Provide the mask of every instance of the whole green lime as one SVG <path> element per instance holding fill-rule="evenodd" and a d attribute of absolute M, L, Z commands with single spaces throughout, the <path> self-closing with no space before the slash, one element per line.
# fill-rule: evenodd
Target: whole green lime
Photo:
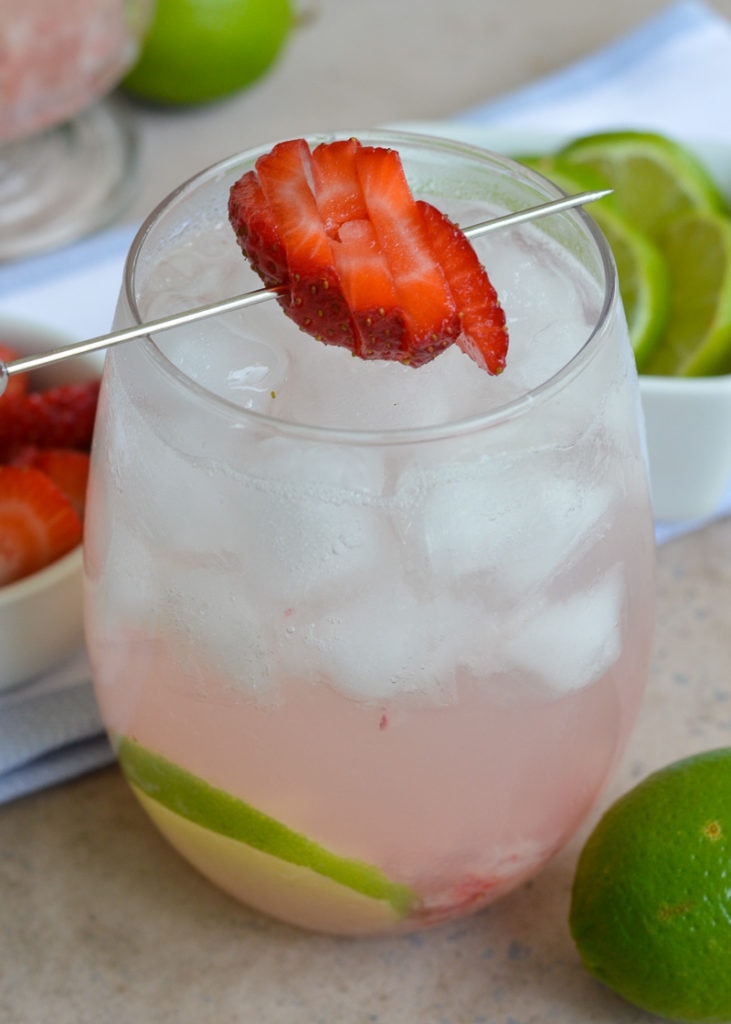
<path fill-rule="evenodd" d="M 670 765 L 654 773 L 618 800 L 602 817 L 581 852 L 574 879 L 569 924 L 582 961 L 592 975 L 632 1003 L 655 1014 L 683 1022 L 731 1022 L 731 747 L 706 752 Z"/>
<path fill-rule="evenodd" d="M 193 104 L 213 100 L 242 89 L 263 75 L 277 58 L 294 23 L 291 0 L 157 0 L 152 24 L 143 42 L 138 60 L 122 83 L 123 89 L 137 96 L 161 104 Z"/>

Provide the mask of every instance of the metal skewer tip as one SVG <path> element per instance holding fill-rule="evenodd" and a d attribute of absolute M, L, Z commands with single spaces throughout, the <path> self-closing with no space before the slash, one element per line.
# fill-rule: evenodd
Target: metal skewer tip
<path fill-rule="evenodd" d="M 217 301 L 175 314 L 83 341 L 75 342 L 48 352 L 20 357 L 6 363 L 0 360 L 0 397 L 4 393 L 11 375 L 36 369 L 72 357 L 87 354 L 150 334 L 180 326 L 270 300 L 282 292 L 284 288 L 263 288 L 223 300 Z M 594 202 L 611 194 L 612 189 L 600 189 L 567 196 L 473 225 L 462 230 L 470 239 L 492 231 L 519 224 Z"/>

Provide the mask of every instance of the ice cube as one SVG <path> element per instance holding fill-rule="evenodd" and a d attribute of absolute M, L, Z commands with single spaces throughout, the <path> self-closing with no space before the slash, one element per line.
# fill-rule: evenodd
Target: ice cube
<path fill-rule="evenodd" d="M 547 582 L 574 563 L 608 512 L 613 493 L 611 485 L 585 470 L 580 463 L 566 465 L 561 453 L 531 452 L 514 457 L 506 453 L 484 458 L 464 468 L 447 467 L 435 478 L 425 480 L 421 522 L 427 562 L 432 571 L 446 580 L 482 574 L 485 586 L 495 587 L 503 599 L 516 598 Z"/>
<path fill-rule="evenodd" d="M 225 566 L 214 572 L 208 564 L 199 565 L 177 559 L 159 562 L 157 574 L 157 617 L 162 634 L 168 638 L 171 656 L 177 661 L 178 669 L 174 684 L 176 689 L 198 697 L 229 700 L 240 698 L 270 704 L 277 700 L 278 688 L 273 681 L 271 670 L 277 623 L 263 612 L 256 600 L 256 595 L 243 586 L 241 575 L 234 566 Z"/>
<path fill-rule="evenodd" d="M 393 580 L 386 586 L 364 586 L 338 607 L 318 619 L 294 628 L 290 656 L 293 671 L 311 681 L 324 681 L 342 693 L 361 701 L 384 701 L 413 694 L 438 704 L 452 702 L 455 691 L 456 650 L 453 627 L 455 608 L 444 601 L 421 598 L 402 581 Z"/>
<path fill-rule="evenodd" d="M 350 450 L 339 445 L 296 443 L 292 438 L 274 437 L 263 440 L 251 455 L 247 475 L 241 478 L 242 489 L 236 512 L 241 543 L 253 589 L 278 601 L 296 605 L 320 591 L 326 593 L 341 587 L 346 592 L 358 585 L 356 576 L 382 560 L 388 561 L 390 536 L 379 521 L 378 496 L 384 469 L 378 452 L 368 448 Z"/>
<path fill-rule="evenodd" d="M 608 570 L 597 582 L 587 589 L 575 592 L 560 600 L 550 600 L 544 597 L 518 608 L 512 622 L 506 624 L 500 646 L 507 670 L 520 674 L 527 671 L 557 693 L 569 693 L 596 682 L 620 656 L 622 643 L 622 620 L 625 590 L 623 568 L 618 565 Z"/>

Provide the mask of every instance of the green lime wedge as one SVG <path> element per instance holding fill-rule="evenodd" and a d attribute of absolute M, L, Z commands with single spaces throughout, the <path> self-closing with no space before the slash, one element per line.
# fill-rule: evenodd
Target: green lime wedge
<path fill-rule="evenodd" d="M 709 376 L 731 372 L 731 218 L 715 213 L 695 212 L 676 219 L 665 232 L 662 250 L 670 271 L 672 286 L 668 326 L 664 339 L 644 369 L 647 374 L 685 376 Z"/>
<path fill-rule="evenodd" d="M 668 267 L 659 249 L 648 236 L 632 227 L 628 221 L 608 207 L 592 213 L 610 245 L 616 262 L 619 285 L 638 372 L 644 372 L 646 365 L 662 341 L 669 317 L 670 283 Z"/>
<path fill-rule="evenodd" d="M 635 228 L 618 210 L 614 195 L 591 204 L 587 211 L 596 221 L 608 241 L 616 263 L 619 285 L 638 371 L 642 371 L 661 340 L 667 323 L 669 308 L 669 275 L 666 263 L 657 245 L 643 232 Z M 593 168 L 581 165 L 573 165 L 556 156 L 544 155 L 524 158 L 521 162 L 538 171 L 568 193 L 587 191 L 607 187 L 607 181 Z"/>
<path fill-rule="evenodd" d="M 120 739 L 117 754 L 122 770 L 151 817 L 180 852 L 219 885 L 253 905 L 308 927 L 316 927 L 326 919 L 327 930 L 347 932 L 370 931 L 374 925 L 386 928 L 401 920 L 415 904 L 415 896 L 410 887 L 390 881 L 379 869 L 359 860 L 341 857 L 244 802 L 127 737 Z"/>
<path fill-rule="evenodd" d="M 673 140 L 658 134 L 633 131 L 617 131 L 584 136 L 563 147 L 557 155 L 565 164 L 591 168 L 614 189 L 617 209 L 635 228 L 643 231 L 655 240 L 659 240 L 671 221 L 688 211 L 726 212 L 726 203 L 714 181 L 703 165 L 689 150 Z"/>
<path fill-rule="evenodd" d="M 601 173 L 589 166 L 572 165 L 562 159 L 555 153 L 544 153 L 513 157 L 519 162 L 538 172 L 568 193 L 599 190 L 609 187 L 608 183 Z M 614 202 L 613 196 L 608 196 L 592 204 L 592 210 L 610 205 Z"/>

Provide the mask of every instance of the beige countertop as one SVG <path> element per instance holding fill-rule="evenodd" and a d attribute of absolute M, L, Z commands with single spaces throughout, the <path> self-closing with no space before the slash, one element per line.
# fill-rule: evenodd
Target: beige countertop
<path fill-rule="evenodd" d="M 308 935 L 259 916 L 231 902 L 191 870 L 150 827 L 114 768 L 0 807 L 0 1024 L 331 1024 L 627 1024 L 652 1020 L 600 988 L 581 968 L 566 926 L 570 885 L 578 849 L 592 821 L 537 879 L 480 915 L 410 937 L 355 941 Z M 257 86 L 229 101 L 192 111 L 161 112 L 131 107 L 141 138 L 139 186 L 128 217 L 139 219 L 179 181 L 220 157 L 248 145 L 318 130 L 418 119 L 437 120 L 549 72 L 624 33 L 663 6 L 660 0 L 616 0 L 612 5 L 485 0 L 312 0 L 313 19 L 296 34 L 277 68 Z M 665 545 L 659 552 L 656 644 L 648 689 L 637 730 L 603 806 L 648 771 L 685 754 L 729 743 L 731 726 L 731 520 Z M 731 17 L 731 0 L 716 0 L 716 9 Z"/>

